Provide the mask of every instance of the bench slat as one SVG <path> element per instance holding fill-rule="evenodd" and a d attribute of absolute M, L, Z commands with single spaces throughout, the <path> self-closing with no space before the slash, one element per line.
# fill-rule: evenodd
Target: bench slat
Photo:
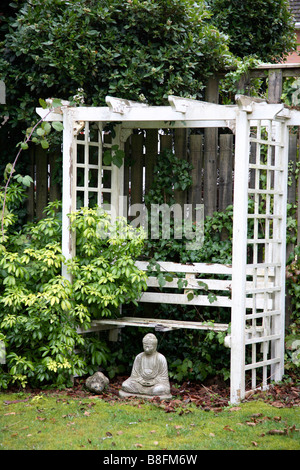
<path fill-rule="evenodd" d="M 170 329 L 179 329 L 183 328 L 192 329 L 206 330 L 223 331 L 227 331 L 228 327 L 228 324 L 213 323 L 199 322 L 185 321 L 167 320 L 156 319 L 150 318 L 128 317 L 124 317 L 119 319 L 107 319 L 95 320 L 92 322 L 93 326 L 99 325 L 100 327 L 103 325 L 113 325 L 116 327 L 130 326 L 149 327 L 159 329 L 165 328 Z"/>

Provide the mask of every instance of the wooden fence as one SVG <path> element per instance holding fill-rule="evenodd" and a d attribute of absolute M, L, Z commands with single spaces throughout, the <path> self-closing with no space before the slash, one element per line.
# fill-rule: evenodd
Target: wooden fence
<path fill-rule="evenodd" d="M 143 203 L 144 194 L 148 192 L 154 177 L 154 169 L 156 162 L 157 154 L 166 149 L 173 150 L 177 157 L 188 160 L 194 168 L 191 172 L 192 186 L 185 191 L 175 193 L 176 202 L 182 205 L 191 203 L 194 208 L 196 204 L 204 204 L 205 215 L 212 215 L 214 211 L 222 211 L 233 202 L 234 136 L 230 133 L 219 133 L 214 128 L 215 139 L 211 138 L 211 129 L 192 133 L 187 129 L 177 129 L 166 132 L 168 133 L 150 129 L 134 134 L 127 140 L 125 147 L 125 174 L 124 181 L 125 193 L 130 204 Z"/>

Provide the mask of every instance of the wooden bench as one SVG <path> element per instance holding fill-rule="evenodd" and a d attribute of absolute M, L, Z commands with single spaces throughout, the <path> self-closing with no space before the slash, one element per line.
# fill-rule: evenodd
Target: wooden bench
<path fill-rule="evenodd" d="M 141 303 L 172 304 L 191 306 L 231 307 L 232 303 L 231 291 L 232 265 L 197 263 L 186 265 L 170 262 L 159 262 L 159 272 L 165 275 L 164 285 L 161 287 L 158 277 L 154 275 L 149 275 L 147 281 L 148 290 L 144 292 L 137 301 Z M 157 331 L 169 331 L 183 328 L 201 330 L 227 331 L 229 325 L 221 323 L 194 321 L 130 317 L 126 316 L 121 318 L 106 318 L 92 321 L 91 326 L 87 331 L 80 330 L 81 333 L 95 331 L 110 330 L 110 340 L 116 341 L 121 327 L 130 326 L 153 328 Z M 248 295 L 256 294 L 256 307 L 263 309 L 265 305 L 265 269 L 261 268 L 256 272 L 257 279 L 245 282 Z M 268 308 L 272 308 L 272 294 L 274 290 L 274 274 L 269 269 L 267 282 L 268 288 Z M 149 266 L 149 262 L 137 261 L 136 264 L 138 268 L 146 272 Z M 246 307 L 251 308 L 253 301 L 252 297 L 246 297 Z M 253 276 L 253 269 L 249 268 L 247 272 L 249 276 Z"/>

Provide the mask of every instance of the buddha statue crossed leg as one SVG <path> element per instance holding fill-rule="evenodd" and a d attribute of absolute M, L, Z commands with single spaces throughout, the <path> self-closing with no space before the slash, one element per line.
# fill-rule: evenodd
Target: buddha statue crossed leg
<path fill-rule="evenodd" d="M 131 374 L 129 378 L 123 382 L 119 395 L 122 397 L 133 396 L 139 396 L 148 397 L 159 396 L 160 398 L 167 399 L 171 398 L 167 362 L 165 357 L 157 351 L 157 338 L 151 332 L 143 338 L 143 346 L 144 352 L 137 355 L 134 361 Z"/>

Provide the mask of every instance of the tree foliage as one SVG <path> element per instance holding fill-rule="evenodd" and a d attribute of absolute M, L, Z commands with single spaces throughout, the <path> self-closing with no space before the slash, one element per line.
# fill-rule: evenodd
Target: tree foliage
<path fill-rule="evenodd" d="M 11 22 L 2 47 L 3 56 L 1 62 L 4 78 L 7 83 L 10 100 L 19 99 L 21 103 L 29 99 L 28 94 L 42 97 L 57 96 L 68 99 L 79 87 L 84 89 L 88 104 L 103 105 L 105 96 L 109 94 L 137 100 L 144 96 L 150 103 L 161 104 L 168 94 L 187 94 L 200 97 L 208 76 L 228 64 L 231 60 L 224 35 L 211 25 L 208 13 L 202 1 L 195 3 L 188 0 L 127 0 L 108 0 L 102 1 L 90 0 L 65 2 L 61 0 L 32 0 L 21 8 L 15 20 Z"/>
<path fill-rule="evenodd" d="M 265 62 L 280 62 L 289 53 L 295 48 L 295 35 L 293 19 L 289 7 L 289 2 L 285 0 L 206 0 L 213 15 L 212 21 L 220 31 L 226 34 L 229 38 L 229 46 L 232 53 L 241 58 L 248 56 L 253 55 Z"/>

